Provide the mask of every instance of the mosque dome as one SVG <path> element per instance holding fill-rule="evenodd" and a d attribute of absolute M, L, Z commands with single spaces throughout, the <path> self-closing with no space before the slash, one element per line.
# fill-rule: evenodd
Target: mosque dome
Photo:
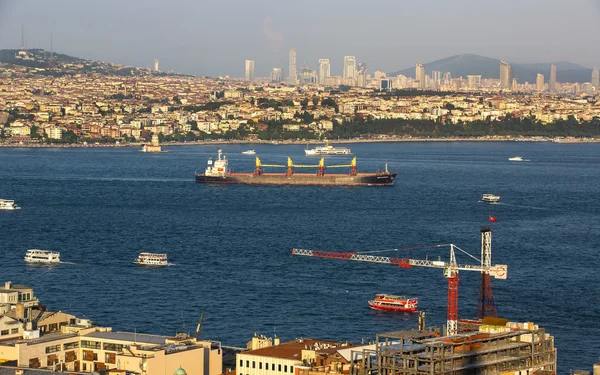
<path fill-rule="evenodd" d="M 184 369 L 180 367 L 180 368 L 175 371 L 174 375 L 187 375 L 187 373 Z"/>

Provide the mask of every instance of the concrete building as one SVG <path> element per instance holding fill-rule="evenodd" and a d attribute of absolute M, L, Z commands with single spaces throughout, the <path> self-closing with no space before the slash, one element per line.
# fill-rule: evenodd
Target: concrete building
<path fill-rule="evenodd" d="M 4 286 L 0 286 L 0 315 L 6 313 L 11 310 L 16 308 L 17 304 L 21 304 L 26 308 L 37 306 L 39 303 L 38 299 L 34 296 L 33 288 L 25 285 L 17 284 L 7 281 Z"/>
<path fill-rule="evenodd" d="M 427 88 L 426 87 L 426 81 L 424 64 L 420 63 L 416 64 L 415 76 L 415 80 L 418 81 L 418 88 L 423 89 Z"/>
<path fill-rule="evenodd" d="M 345 84 L 347 84 L 351 82 L 356 82 L 356 60 L 355 56 L 345 56 L 344 58 L 343 69 L 343 79 Z"/>
<path fill-rule="evenodd" d="M 379 89 L 382 91 L 388 91 L 388 92 L 392 90 L 392 80 L 388 78 L 383 78 L 379 80 Z"/>
<path fill-rule="evenodd" d="M 47 128 L 46 127 L 46 132 L 49 138 L 52 139 L 61 139 L 62 137 L 62 128 L 61 128 L 57 126 L 51 126 Z"/>
<path fill-rule="evenodd" d="M 271 81 L 274 82 L 281 82 L 282 80 L 282 69 L 280 68 L 273 68 L 271 74 Z"/>
<path fill-rule="evenodd" d="M 296 49 L 292 48 L 289 53 L 289 64 L 288 79 L 288 83 L 293 86 L 297 85 L 297 79 L 296 58 Z"/>
<path fill-rule="evenodd" d="M 159 61 L 160 60 L 156 59 L 154 61 L 154 71 L 158 72 L 159 70 Z"/>
<path fill-rule="evenodd" d="M 245 80 L 248 81 L 252 81 L 254 80 L 255 72 L 255 61 L 253 60 L 246 60 L 245 63 Z"/>
<path fill-rule="evenodd" d="M 319 70 L 318 83 L 322 85 L 324 85 L 326 81 L 327 78 L 331 76 L 330 66 L 330 62 L 329 59 L 319 59 Z"/>
<path fill-rule="evenodd" d="M 433 71 L 431 72 L 433 85 L 436 87 L 440 86 L 442 82 L 441 80 L 442 76 L 441 75 L 441 71 Z"/>
<path fill-rule="evenodd" d="M 591 85 L 592 84 L 598 93 L 598 90 L 600 90 L 600 72 L 595 66 L 592 71 Z"/>
<path fill-rule="evenodd" d="M 358 63 L 357 74 L 357 86 L 360 87 L 366 87 L 367 85 L 366 63 Z"/>
<path fill-rule="evenodd" d="M 548 83 L 549 87 L 548 87 L 550 92 L 552 93 L 556 91 L 556 66 L 555 64 L 551 64 L 550 67 L 550 75 Z"/>
<path fill-rule="evenodd" d="M 172 337 L 123 332 L 114 332 L 109 328 L 70 325 L 63 327 L 60 332 L 47 334 L 37 339 L 19 340 L 0 342 L 0 359 L 16 361 L 20 367 L 88 372 L 92 372 L 110 369 L 118 369 L 150 375 L 172 374 L 180 367 L 185 368 L 188 375 L 219 375 L 222 371 L 222 351 L 219 343 L 208 341 L 200 341 L 186 336 Z"/>
<path fill-rule="evenodd" d="M 468 75 L 467 78 L 467 84 L 469 89 L 477 89 L 481 88 L 481 75 Z"/>
<path fill-rule="evenodd" d="M 511 90 L 512 88 L 513 79 L 512 74 L 512 68 L 510 64 L 506 62 L 502 61 L 500 63 L 500 89 L 503 90 Z"/>
<path fill-rule="evenodd" d="M 536 90 L 540 92 L 544 90 L 544 75 L 539 73 L 537 74 L 536 83 Z"/>

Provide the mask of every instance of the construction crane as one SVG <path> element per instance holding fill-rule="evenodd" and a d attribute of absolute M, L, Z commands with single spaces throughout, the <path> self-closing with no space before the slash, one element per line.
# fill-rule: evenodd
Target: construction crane
<path fill-rule="evenodd" d="M 197 325 L 197 327 L 194 336 L 195 339 L 198 339 L 201 331 L 204 316 L 204 312 L 202 312 L 201 316 Z"/>
<path fill-rule="evenodd" d="M 449 261 L 422 259 L 401 258 L 367 254 L 372 252 L 333 252 L 292 248 L 292 255 L 365 262 L 397 265 L 403 268 L 420 267 L 441 268 L 448 281 L 447 330 L 446 335 L 456 335 L 458 328 L 458 293 L 459 271 L 477 271 L 482 273 L 482 282 L 479 309 L 484 312 L 491 312 L 495 315 L 495 307 L 491 290 L 490 276 L 499 279 L 507 279 L 507 265 L 491 265 L 491 228 L 484 228 L 481 230 L 482 236 L 481 258 L 479 259 L 453 244 L 428 246 L 418 248 L 436 248 L 448 246 L 450 248 Z M 481 263 L 476 265 L 468 264 L 458 264 L 456 260 L 455 248 Z M 417 248 L 409 249 L 396 249 L 377 251 L 375 252 L 412 250 Z"/>

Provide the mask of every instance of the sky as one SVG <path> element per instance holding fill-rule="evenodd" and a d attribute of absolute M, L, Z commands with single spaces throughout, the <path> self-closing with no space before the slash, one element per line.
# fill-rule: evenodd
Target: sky
<path fill-rule="evenodd" d="M 463 53 L 472 53 L 518 63 L 568 61 L 589 67 L 600 66 L 600 0 L 420 0 L 416 1 L 398 0 L 216 0 L 124 0 L 0 0 L 0 49 L 17 49 L 20 45 L 22 24 L 27 48 L 50 49 L 50 36 L 52 32 L 54 51 L 74 56 L 142 67 L 152 67 L 154 59 L 158 59 L 161 70 L 208 76 L 229 75 L 236 78 L 244 76 L 245 59 L 255 60 L 256 76 L 268 76 L 273 67 L 283 68 L 287 73 L 289 48 L 296 48 L 298 69 L 306 64 L 316 70 L 319 58 L 330 58 L 332 74 L 341 74 L 344 55 L 356 56 L 358 62 L 366 62 L 368 72 L 380 71 L 391 72 L 414 66 L 415 62 L 427 62 Z"/>

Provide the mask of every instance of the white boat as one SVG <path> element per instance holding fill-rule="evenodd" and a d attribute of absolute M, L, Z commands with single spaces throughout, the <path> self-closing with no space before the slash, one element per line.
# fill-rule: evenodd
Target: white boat
<path fill-rule="evenodd" d="M 248 149 L 250 150 L 243 151 L 242 154 L 249 155 L 255 155 L 256 153 L 254 149 Z"/>
<path fill-rule="evenodd" d="M 507 159 L 510 161 L 523 161 L 523 157 L 519 156 L 514 156 L 516 157 L 511 157 Z"/>
<path fill-rule="evenodd" d="M 60 263 L 60 252 L 46 250 L 32 249 L 28 249 L 24 258 L 25 262 L 30 263 L 43 263 L 47 264 Z"/>
<path fill-rule="evenodd" d="M 164 266 L 168 265 L 167 254 L 163 254 L 153 253 L 142 252 L 134 262 L 136 264 L 143 265 L 160 266 Z"/>
<path fill-rule="evenodd" d="M 351 155 L 351 149 L 343 147 L 334 147 L 330 145 L 326 142 L 325 146 L 320 146 L 313 149 L 305 149 L 305 154 L 308 156 L 312 156 L 319 155 L 317 156 L 328 155 Z"/>
<path fill-rule="evenodd" d="M 499 195 L 489 194 L 483 194 L 481 201 L 483 202 L 490 203 L 497 203 L 500 201 L 500 197 Z"/>
<path fill-rule="evenodd" d="M 0 210 L 18 210 L 21 208 L 15 204 L 14 200 L 12 200 L 0 199 Z"/>

